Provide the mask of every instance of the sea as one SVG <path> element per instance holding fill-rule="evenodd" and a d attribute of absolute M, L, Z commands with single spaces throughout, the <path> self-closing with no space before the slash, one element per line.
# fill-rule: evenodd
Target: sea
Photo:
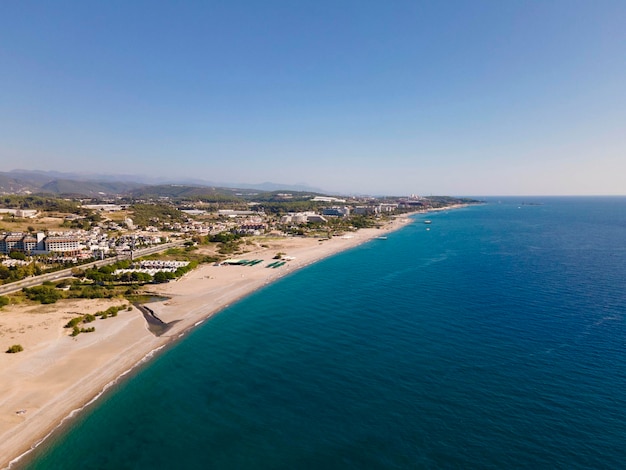
<path fill-rule="evenodd" d="M 380 240 L 376 239 L 295 272 L 221 311 L 127 376 L 14 467 L 33 469 L 490 469 L 609 469 L 626 468 L 626 197 L 488 197 L 480 205 L 413 216 L 414 222 Z"/>

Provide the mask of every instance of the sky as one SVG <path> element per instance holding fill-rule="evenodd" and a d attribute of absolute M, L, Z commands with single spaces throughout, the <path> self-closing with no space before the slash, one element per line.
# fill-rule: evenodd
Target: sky
<path fill-rule="evenodd" d="M 191 178 L 216 182 L 305 184 L 331 192 L 388 195 L 626 195 L 626 2 L 622 0 L 461 1 L 371 0 L 80 1 L 3 1 L 0 6 L 0 171 L 27 169 L 139 175 L 180 180 Z"/>

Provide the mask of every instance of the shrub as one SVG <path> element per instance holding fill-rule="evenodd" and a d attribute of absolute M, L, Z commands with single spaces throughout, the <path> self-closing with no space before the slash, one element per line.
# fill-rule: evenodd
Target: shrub
<path fill-rule="evenodd" d="M 0 308 L 9 304 L 10 302 L 8 298 L 4 296 L 0 296 Z"/>
<path fill-rule="evenodd" d="M 6 353 L 17 353 L 23 351 L 23 347 L 19 344 L 14 344 L 16 345 L 13 345 L 7 349 Z"/>
<path fill-rule="evenodd" d="M 72 281 L 68 279 L 64 279 L 59 281 L 54 285 L 58 288 L 62 288 L 67 287 L 72 285 Z"/>
<path fill-rule="evenodd" d="M 117 316 L 119 311 L 125 309 L 127 305 L 121 305 L 117 306 L 113 306 L 104 311 L 100 311 L 95 314 L 95 315 L 100 317 L 101 319 L 105 319 L 109 317 L 109 316 L 113 317 Z M 133 309 L 129 307 L 129 311 Z"/>
<path fill-rule="evenodd" d="M 116 316 L 118 311 L 118 308 L 114 306 L 113 307 L 109 307 L 105 312 L 106 315 L 109 316 Z"/>
<path fill-rule="evenodd" d="M 167 282 L 171 279 L 173 278 L 172 273 L 160 271 L 156 273 L 155 274 L 153 278 L 153 282 L 158 283 L 162 283 Z"/>
<path fill-rule="evenodd" d="M 15 259 L 25 261 L 27 257 L 26 256 L 24 253 L 17 251 L 10 251 L 8 256 L 13 259 Z"/>
<path fill-rule="evenodd" d="M 101 298 L 105 296 L 105 294 L 100 286 L 94 285 L 86 285 L 88 286 L 83 286 L 79 295 L 80 298 L 91 298 L 89 299 L 97 298 Z"/>
<path fill-rule="evenodd" d="M 50 304 L 54 303 L 62 297 L 61 293 L 58 292 L 54 287 L 50 286 L 37 286 L 30 288 L 24 288 L 23 291 L 28 299 L 38 301 L 43 304 Z"/>
<path fill-rule="evenodd" d="M 65 326 L 65 328 L 76 328 L 76 324 L 77 325 L 83 321 L 83 316 L 79 316 L 81 317 L 76 317 L 70 320 Z"/>
<path fill-rule="evenodd" d="M 70 336 L 74 337 L 80 334 L 81 331 L 79 327 L 74 325 L 73 330 Z"/>

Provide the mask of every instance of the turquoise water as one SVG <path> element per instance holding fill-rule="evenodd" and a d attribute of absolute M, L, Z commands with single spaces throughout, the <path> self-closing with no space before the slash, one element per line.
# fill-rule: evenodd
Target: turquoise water
<path fill-rule="evenodd" d="M 543 205 L 521 205 L 518 199 L 489 200 L 486 205 L 427 215 L 433 224 L 422 225 L 423 216 L 404 229 L 304 269 L 239 302 L 199 327 L 83 413 L 66 433 L 41 446 L 26 467 L 34 469 L 133 469 L 158 468 L 266 469 L 285 468 L 623 468 L 626 457 L 626 198 L 525 198 Z"/>

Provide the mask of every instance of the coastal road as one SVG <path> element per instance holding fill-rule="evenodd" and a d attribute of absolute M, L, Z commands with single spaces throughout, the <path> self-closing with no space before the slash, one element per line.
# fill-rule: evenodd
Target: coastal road
<path fill-rule="evenodd" d="M 51 273 L 43 274 L 0 286 L 0 295 L 7 294 L 21 290 L 21 289 L 35 286 L 47 281 L 55 281 L 66 278 L 72 277 L 72 269 L 77 268 L 83 269 L 94 268 L 98 268 L 105 265 L 112 264 L 120 260 L 129 259 L 131 255 L 124 253 L 112 258 L 97 261 L 86 264 L 73 267 Z M 133 251 L 133 258 L 145 256 L 167 250 L 168 249 L 183 246 L 186 241 L 177 241 Z"/>

